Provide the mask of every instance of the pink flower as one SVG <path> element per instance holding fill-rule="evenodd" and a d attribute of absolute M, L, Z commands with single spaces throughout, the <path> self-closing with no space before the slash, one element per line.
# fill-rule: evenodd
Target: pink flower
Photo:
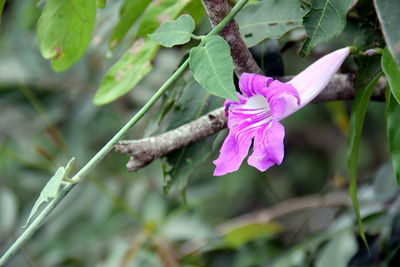
<path fill-rule="evenodd" d="M 225 104 L 227 111 L 229 133 L 220 150 L 220 155 L 213 163 L 217 166 L 213 175 L 222 175 L 238 170 L 242 162 L 247 155 L 253 140 L 253 152 L 248 159 L 248 164 L 255 167 L 263 172 L 275 164 L 281 164 L 284 156 L 284 149 L 283 140 L 285 132 L 283 126 L 279 121 L 287 117 L 307 104 L 313 99 L 324 89 L 350 52 L 350 48 L 342 48 L 323 57 L 314 63 L 287 83 L 283 83 L 261 75 L 244 73 L 240 76 L 239 85 L 242 94 L 238 93 L 239 103 L 231 100 L 226 100 Z"/>

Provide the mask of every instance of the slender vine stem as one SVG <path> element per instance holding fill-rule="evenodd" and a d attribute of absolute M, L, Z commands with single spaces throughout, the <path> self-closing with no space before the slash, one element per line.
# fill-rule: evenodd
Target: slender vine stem
<path fill-rule="evenodd" d="M 0 266 L 4 266 L 11 258 L 30 238 L 37 230 L 48 216 L 57 206 L 78 182 L 80 182 L 111 150 L 116 143 L 125 136 L 129 129 L 135 125 L 146 113 L 163 94 L 175 80 L 176 81 L 189 65 L 189 60 L 187 59 L 158 90 L 151 98 L 109 141 L 104 146 L 104 147 L 95 154 L 87 164 L 74 175 L 71 179 L 72 182 L 67 184 L 49 203 L 28 226 L 0 259 Z M 207 34 L 200 44 L 203 45 L 208 36 L 214 35 L 220 32 L 225 26 L 243 7 L 249 0 L 240 0 L 232 9 L 226 17 Z"/>

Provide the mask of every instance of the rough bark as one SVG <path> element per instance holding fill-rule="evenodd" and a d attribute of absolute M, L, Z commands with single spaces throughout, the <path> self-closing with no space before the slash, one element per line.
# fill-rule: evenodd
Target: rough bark
<path fill-rule="evenodd" d="M 227 41 L 231 48 L 231 54 L 234 64 L 235 68 L 235 72 L 238 77 L 244 72 L 262 74 L 263 72 L 255 61 L 253 57 L 240 35 L 239 28 L 235 20 L 231 20 L 219 34 L 221 36 Z M 204 6 L 211 23 L 214 27 L 216 25 L 229 13 L 230 9 L 228 4 L 226 0 L 201 0 Z"/>

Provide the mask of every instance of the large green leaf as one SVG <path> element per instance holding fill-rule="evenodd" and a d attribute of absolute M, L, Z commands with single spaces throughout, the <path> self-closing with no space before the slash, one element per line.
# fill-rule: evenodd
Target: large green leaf
<path fill-rule="evenodd" d="M 200 84 L 204 88 L 211 94 L 224 98 L 235 100 L 237 100 L 237 97 L 235 87 L 233 83 L 233 62 L 230 53 L 230 48 L 226 41 L 221 36 L 210 36 L 204 47 L 196 47 L 191 50 L 189 60 L 191 69 L 195 78 Z"/>
<path fill-rule="evenodd" d="M 387 48 L 385 48 L 382 55 L 382 62 L 381 60 L 382 68 L 383 70 L 390 86 L 392 93 L 396 100 L 400 103 L 400 68 L 392 56 L 390 52 Z"/>
<path fill-rule="evenodd" d="M 396 100 L 393 94 L 389 94 L 389 98 L 387 100 L 387 129 L 389 140 L 389 144 L 392 161 L 393 166 L 396 174 L 397 182 L 400 186 L 400 129 L 399 125 L 400 119 L 400 104 Z"/>
<path fill-rule="evenodd" d="M 243 39 L 249 47 L 257 45 L 260 42 L 268 38 L 272 38 L 277 39 L 287 32 L 297 27 L 302 26 L 302 20 L 304 15 L 309 11 L 310 7 L 301 0 L 282 0 L 278 1 L 274 0 L 267 0 L 254 4 L 248 5 L 240 11 L 236 18 L 240 28 L 240 32 Z"/>
<path fill-rule="evenodd" d="M 148 38 L 139 38 L 133 45 L 108 71 L 105 75 L 95 96 L 93 102 L 96 105 L 102 105 L 111 102 L 130 91 L 139 81 L 151 71 L 152 67 L 150 61 L 155 55 L 160 46 Z"/>
<path fill-rule="evenodd" d="M 150 37 L 156 42 L 163 46 L 167 47 L 171 47 L 180 44 L 184 44 L 190 41 L 191 35 L 195 28 L 195 23 L 191 16 L 184 14 L 177 19 L 166 23 L 160 26 L 154 33 L 150 34 Z"/>
<path fill-rule="evenodd" d="M 375 8 L 381 25 L 382 31 L 388 47 L 394 58 L 400 66 L 400 30 L 399 32 L 400 20 L 399 12 L 400 8 L 400 1 L 396 0 L 374 0 Z"/>
<path fill-rule="evenodd" d="M 328 41 L 342 32 L 346 24 L 346 15 L 353 1 L 351 0 L 312 0 L 312 9 L 304 18 L 303 24 L 304 24 L 307 34 L 306 39 L 299 53 L 304 56 L 308 56 L 313 48 L 319 43 Z"/>
<path fill-rule="evenodd" d="M 349 191 L 350 196 L 352 200 L 353 207 L 356 215 L 358 224 L 360 229 L 360 233 L 362 238 L 367 245 L 366 239 L 357 196 L 357 175 L 359 151 L 361 139 L 362 130 L 365 116 L 369 102 L 371 96 L 382 73 L 380 73 L 373 78 L 365 88 L 360 88 L 357 92 L 355 100 L 353 104 L 351 116 L 350 120 L 348 140 L 348 165 L 350 182 Z"/>
<path fill-rule="evenodd" d="M 51 59 L 52 66 L 55 71 L 63 71 L 70 67 L 79 60 L 89 45 L 96 18 L 96 0 L 48 0 L 38 21 L 38 35 L 40 46 L 40 50 L 44 58 Z"/>
<path fill-rule="evenodd" d="M 136 1 L 129 0 L 125 0 L 123 7 L 121 10 L 120 17 L 118 22 L 114 28 L 111 35 L 109 42 L 109 46 L 111 49 L 116 47 L 121 41 L 127 33 L 132 26 L 143 13 L 148 6 L 152 0 L 139 0 L 141 1 L 135 0 Z"/>

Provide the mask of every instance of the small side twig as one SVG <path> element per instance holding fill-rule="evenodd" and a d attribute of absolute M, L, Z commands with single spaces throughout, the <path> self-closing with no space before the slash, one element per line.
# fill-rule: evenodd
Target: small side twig
<path fill-rule="evenodd" d="M 146 166 L 156 159 L 167 155 L 170 153 L 213 134 L 225 128 L 227 119 L 224 114 L 224 107 L 222 107 L 178 128 L 159 135 L 139 140 L 132 140 L 120 141 L 115 147 L 116 151 L 129 155 L 131 157 L 127 165 L 128 171 L 134 171 Z M 326 88 L 312 102 L 317 103 L 341 100 L 353 100 L 356 94 L 356 90 L 354 86 L 354 75 L 350 74 L 336 74 Z M 379 81 L 377 86 L 373 94 L 372 99 L 378 101 L 385 101 L 385 90 L 386 80 L 383 76 Z M 289 76 L 279 79 L 283 81 L 287 81 L 292 77 Z"/>

